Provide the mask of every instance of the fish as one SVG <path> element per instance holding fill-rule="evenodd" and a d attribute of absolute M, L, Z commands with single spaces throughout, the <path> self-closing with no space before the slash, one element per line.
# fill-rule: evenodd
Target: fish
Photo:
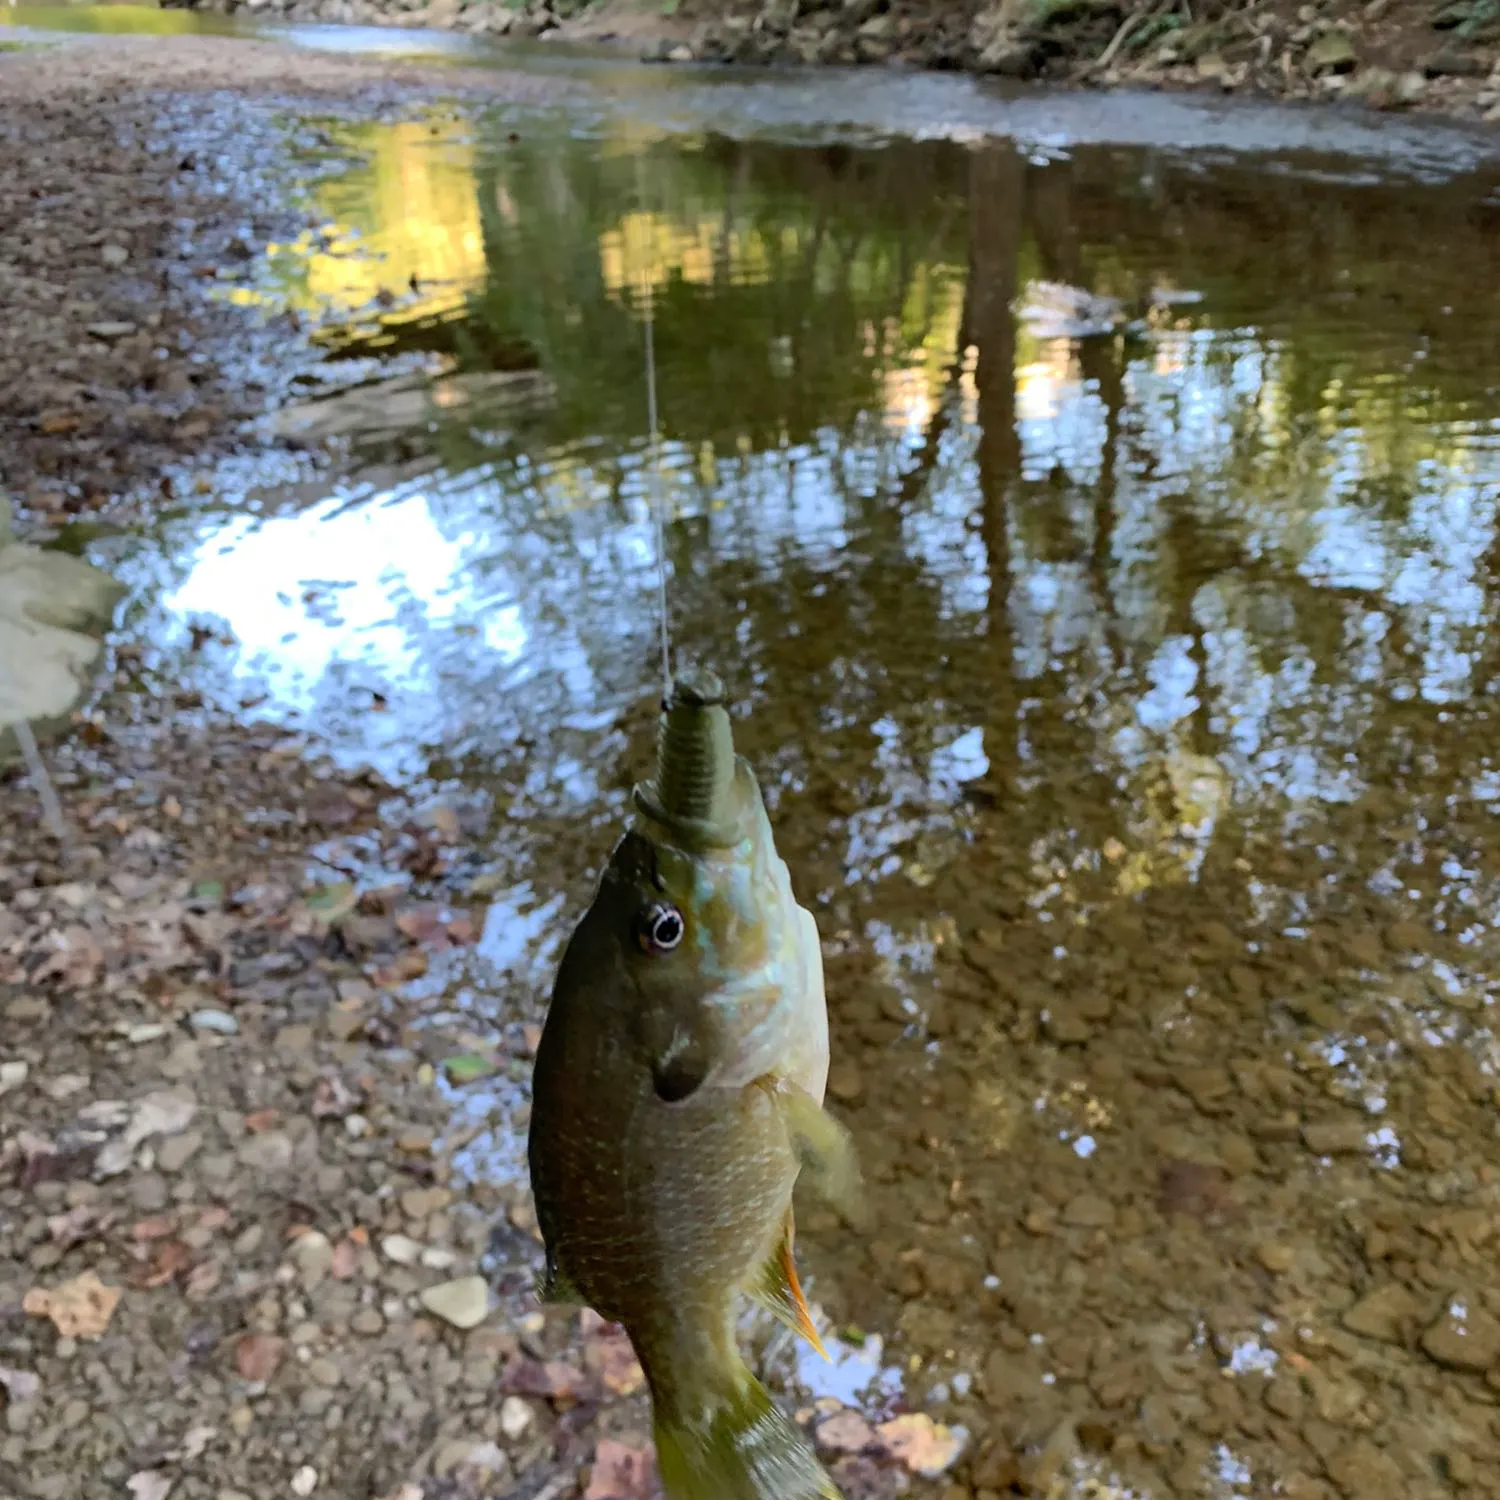
<path fill-rule="evenodd" d="M 561 957 L 534 1064 L 527 1158 L 546 1261 L 540 1292 L 544 1301 L 583 1303 L 626 1331 L 647 1379 L 661 1482 L 669 1500 L 839 1500 L 840 1493 L 807 1439 L 751 1371 L 736 1342 L 738 1312 L 749 1296 L 822 1351 L 795 1267 L 793 1191 L 799 1177 L 854 1224 L 862 1217 L 861 1173 L 850 1134 L 822 1107 L 831 1056 L 821 950 L 815 919 L 796 901 L 754 771 L 735 751 L 723 684 L 712 672 L 680 674 L 661 710 L 654 778 L 633 788 L 633 812 Z"/>

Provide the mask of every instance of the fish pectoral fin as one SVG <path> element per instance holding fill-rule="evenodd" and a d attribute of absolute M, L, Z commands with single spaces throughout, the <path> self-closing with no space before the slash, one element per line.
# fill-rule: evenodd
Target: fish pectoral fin
<path fill-rule="evenodd" d="M 800 1284 L 794 1257 L 794 1223 L 792 1209 L 787 1209 L 783 1233 L 763 1268 L 759 1280 L 751 1289 L 751 1295 L 783 1324 L 805 1339 L 825 1360 L 829 1358 L 813 1320 Z"/>
<path fill-rule="evenodd" d="M 545 1269 L 537 1285 L 537 1293 L 539 1301 L 547 1303 L 586 1305 L 588 1301 L 578 1290 L 567 1274 L 559 1265 L 550 1250 L 547 1255 Z"/>
<path fill-rule="evenodd" d="M 801 1170 L 813 1190 L 857 1228 L 866 1220 L 863 1181 L 853 1140 L 848 1131 L 803 1088 L 785 1079 L 776 1081 L 772 1093 L 779 1106 Z"/>

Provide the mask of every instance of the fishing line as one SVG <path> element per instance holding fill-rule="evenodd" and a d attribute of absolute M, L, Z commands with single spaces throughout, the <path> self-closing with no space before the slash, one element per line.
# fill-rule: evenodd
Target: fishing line
<path fill-rule="evenodd" d="M 671 651 L 665 534 L 654 344 L 654 291 L 648 272 L 644 292 L 644 333 L 648 419 L 651 505 L 654 517 L 663 694 L 663 703 L 670 701 L 672 689 Z"/>

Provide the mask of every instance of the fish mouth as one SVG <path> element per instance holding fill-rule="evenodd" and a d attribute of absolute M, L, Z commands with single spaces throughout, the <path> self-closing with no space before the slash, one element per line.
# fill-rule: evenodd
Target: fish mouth
<path fill-rule="evenodd" d="M 739 770 L 724 686 L 713 672 L 702 670 L 681 675 L 663 705 L 658 729 L 655 777 L 635 786 L 632 799 L 638 810 L 687 847 L 696 851 L 733 848 L 745 835 L 744 798 L 740 793 Z"/>

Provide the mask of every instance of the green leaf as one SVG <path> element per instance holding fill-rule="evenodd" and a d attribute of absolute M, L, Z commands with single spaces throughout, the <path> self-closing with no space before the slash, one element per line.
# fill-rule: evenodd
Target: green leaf
<path fill-rule="evenodd" d="M 456 1085 L 471 1083 L 490 1075 L 494 1070 L 492 1062 L 482 1055 L 470 1053 L 458 1055 L 445 1059 L 442 1065 L 449 1082 Z"/>
<path fill-rule="evenodd" d="M 338 882 L 315 888 L 305 896 L 305 903 L 309 911 L 321 921 L 330 926 L 334 925 L 353 911 L 358 899 L 354 886 L 349 882 Z"/>

